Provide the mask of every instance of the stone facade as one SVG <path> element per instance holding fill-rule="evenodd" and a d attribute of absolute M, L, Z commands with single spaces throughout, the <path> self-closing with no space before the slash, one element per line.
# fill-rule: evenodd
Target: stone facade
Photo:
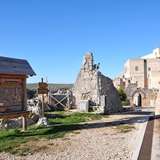
<path fill-rule="evenodd" d="M 126 63 L 124 65 L 124 70 L 118 77 L 113 80 L 114 85 L 116 88 L 120 88 L 124 90 L 129 89 L 130 87 L 130 91 L 128 92 L 131 92 L 135 95 L 132 96 L 132 99 L 130 99 L 130 96 L 127 91 L 127 96 L 130 100 L 132 106 L 132 103 L 139 106 L 140 103 L 140 106 L 155 106 L 155 102 L 157 91 L 160 87 L 160 48 L 155 48 L 152 53 L 142 57 L 140 57 L 136 59 L 128 59 Z M 134 89 L 136 91 L 132 92 L 132 90 Z M 134 84 L 135 86 L 134 88 L 133 86 Z M 142 96 L 145 95 L 147 96 Z"/>
<path fill-rule="evenodd" d="M 129 83 L 136 83 L 138 88 L 157 88 L 157 90 L 160 86 L 160 48 L 156 48 L 158 49 L 153 50 L 153 53 L 147 55 L 136 59 L 128 59 L 126 63 L 124 65 L 124 70 L 118 77 L 113 80 L 114 86 L 117 88 L 126 88 Z"/>
<path fill-rule="evenodd" d="M 122 105 L 117 91 L 115 87 L 114 87 L 111 79 L 105 76 L 100 72 L 98 71 L 99 67 L 99 64 L 93 64 L 93 54 L 90 52 L 88 52 L 84 57 L 84 59 L 80 70 L 75 83 L 72 90 L 74 97 L 75 95 L 76 101 L 76 105 L 78 100 L 89 100 L 89 105 L 92 106 L 101 106 L 101 96 L 105 95 L 106 97 L 106 99 L 104 111 L 106 113 L 121 112 L 122 110 Z"/>

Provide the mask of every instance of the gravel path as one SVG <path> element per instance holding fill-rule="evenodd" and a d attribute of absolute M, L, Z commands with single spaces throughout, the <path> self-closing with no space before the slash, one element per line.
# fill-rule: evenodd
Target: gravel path
<path fill-rule="evenodd" d="M 21 157 L 17 157 L 4 152 L 0 153 L 0 160 L 131 160 L 136 146 L 131 144 L 138 139 L 137 134 L 143 126 L 146 119 L 146 117 L 142 117 L 138 115 L 111 115 L 110 118 L 106 118 L 99 120 L 87 122 L 82 129 L 67 135 L 62 139 L 50 140 L 48 141 L 44 140 L 40 140 L 36 145 L 42 147 L 48 145 L 47 149 L 42 150 L 34 155 L 28 155 Z M 122 124 L 122 122 L 129 123 L 135 126 L 135 129 L 129 132 L 125 133 L 120 133 L 116 128 L 116 124 Z M 36 147 L 35 145 L 30 147 Z"/>

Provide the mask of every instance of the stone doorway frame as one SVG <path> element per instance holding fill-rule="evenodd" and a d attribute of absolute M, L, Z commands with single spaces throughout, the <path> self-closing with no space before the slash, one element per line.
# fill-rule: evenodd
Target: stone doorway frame
<path fill-rule="evenodd" d="M 134 101 L 137 94 L 137 101 L 136 105 L 139 106 L 141 106 L 142 108 L 143 104 L 143 99 L 147 98 L 146 97 L 146 95 L 142 90 L 139 89 L 135 90 L 132 94 L 132 98 L 133 104 L 135 104 Z"/>

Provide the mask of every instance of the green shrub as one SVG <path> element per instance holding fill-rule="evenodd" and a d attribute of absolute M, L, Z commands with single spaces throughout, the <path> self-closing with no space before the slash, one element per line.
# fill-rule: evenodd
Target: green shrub
<path fill-rule="evenodd" d="M 27 92 L 27 99 L 31 99 L 37 97 L 38 96 L 37 91 L 38 90 L 32 89 L 28 89 L 26 90 Z"/>
<path fill-rule="evenodd" d="M 121 100 L 122 101 L 126 101 L 127 96 L 125 92 L 124 93 L 123 89 L 119 88 L 118 90 L 119 96 Z"/>
<path fill-rule="evenodd" d="M 130 104 L 130 102 L 128 101 L 122 101 L 122 105 L 125 106 L 131 105 Z"/>

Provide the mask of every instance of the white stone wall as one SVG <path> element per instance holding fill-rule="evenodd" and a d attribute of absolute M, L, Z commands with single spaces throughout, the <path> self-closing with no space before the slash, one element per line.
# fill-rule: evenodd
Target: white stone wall
<path fill-rule="evenodd" d="M 140 88 L 143 90 L 144 89 L 159 89 L 160 87 L 160 48 L 155 48 L 152 53 L 142 57 L 135 59 L 129 59 L 124 65 L 124 74 L 114 79 L 114 83 L 116 87 L 117 85 L 117 84 L 120 80 L 120 78 L 123 82 L 123 85 L 119 87 L 123 89 L 125 88 L 126 90 L 128 86 L 128 84 L 137 84 L 135 90 L 135 91 Z M 144 92 L 146 92 L 146 99 L 143 99 L 143 104 L 141 105 L 146 106 L 151 105 L 151 102 L 155 101 L 155 95 L 149 90 Z M 138 70 L 135 69 L 136 65 L 138 68 Z M 127 92 L 127 95 L 130 99 L 130 97 Z M 133 99 L 130 101 L 134 101 Z M 139 94 L 141 94 L 140 92 Z"/>
<path fill-rule="evenodd" d="M 144 56 L 142 57 L 139 58 L 145 59 L 158 58 L 160 57 L 160 48 L 155 48 L 157 49 L 154 49 L 152 53 Z"/>

